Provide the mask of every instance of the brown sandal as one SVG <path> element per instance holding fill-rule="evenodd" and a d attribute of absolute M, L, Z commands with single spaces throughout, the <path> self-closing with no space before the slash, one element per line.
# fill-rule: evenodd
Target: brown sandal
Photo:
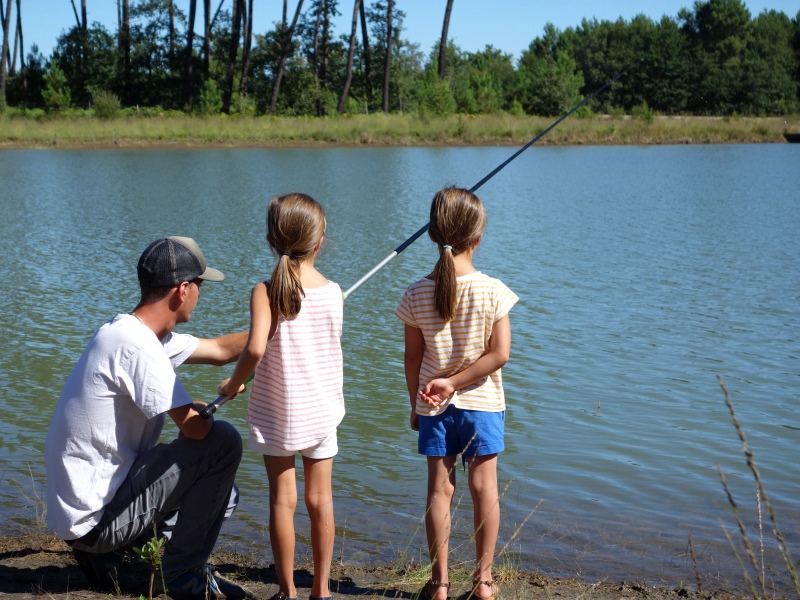
<path fill-rule="evenodd" d="M 449 582 L 437 582 L 432 580 L 428 580 L 419 592 L 418 597 L 419 600 L 434 600 L 439 588 L 443 587 L 449 590 L 450 584 Z"/>
<path fill-rule="evenodd" d="M 498 587 L 493 580 L 488 580 L 484 581 L 480 580 L 474 580 L 473 583 L 473 587 L 471 597 L 477 600 L 495 600 L 499 596 L 500 592 Z M 477 594 L 477 588 L 482 584 L 490 588 L 491 592 L 490 596 L 481 596 Z"/>

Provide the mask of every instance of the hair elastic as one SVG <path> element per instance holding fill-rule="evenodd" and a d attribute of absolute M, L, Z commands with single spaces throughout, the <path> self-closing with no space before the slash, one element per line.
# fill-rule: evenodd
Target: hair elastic
<path fill-rule="evenodd" d="M 291 257 L 291 256 L 290 252 L 284 251 L 279 251 L 280 256 L 282 256 Z"/>
<path fill-rule="evenodd" d="M 451 250 L 452 252 L 452 246 L 444 244 L 442 247 L 443 250 Z"/>

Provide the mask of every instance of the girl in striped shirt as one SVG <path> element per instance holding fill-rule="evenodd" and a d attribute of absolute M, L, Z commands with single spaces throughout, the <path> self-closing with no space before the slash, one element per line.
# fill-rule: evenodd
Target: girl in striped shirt
<path fill-rule="evenodd" d="M 428 476 L 425 522 L 432 570 L 431 577 L 420 592 L 420 599 L 445 600 L 449 588 L 448 551 L 450 528 L 450 509 L 456 485 L 455 467 L 457 455 L 462 454 L 464 463 L 469 465 L 468 484 L 474 507 L 476 558 L 471 595 L 482 600 L 495 598 L 499 591 L 491 575 L 500 519 L 496 466 L 498 453 L 505 449 L 503 440 L 505 405 L 500 369 L 510 357 L 511 331 L 508 313 L 519 298 L 500 281 L 487 276 L 473 268 L 472 257 L 479 244 L 486 222 L 486 213 L 479 199 L 471 191 L 451 187 L 440 191 L 433 197 L 428 234 L 439 248 L 439 259 L 432 273 L 407 288 L 395 313 L 405 324 L 405 373 L 411 406 L 410 426 L 419 433 L 418 452 L 427 456 Z"/>
<path fill-rule="evenodd" d="M 257 284 L 251 292 L 249 340 L 230 378 L 220 385 L 220 395 L 240 388 L 255 369 L 255 376 L 248 403 L 249 448 L 263 454 L 269 483 L 270 538 L 280 590 L 273 598 L 277 600 L 293 600 L 298 596 L 293 580 L 295 535 L 293 520 L 297 497 L 295 457 L 298 452 L 302 455 L 305 484 L 305 501 L 310 518 L 314 576 L 310 599 L 330 598 L 329 579 L 335 533 L 331 481 L 333 457 L 338 451 L 336 430 L 345 413 L 343 395 L 343 363 L 340 341 L 343 317 L 343 296 L 340 287 L 315 270 L 314 262 L 323 242 L 326 224 L 323 209 L 315 200 L 305 194 L 294 193 L 271 199 L 267 216 L 267 241 L 278 259 L 270 280 Z"/>

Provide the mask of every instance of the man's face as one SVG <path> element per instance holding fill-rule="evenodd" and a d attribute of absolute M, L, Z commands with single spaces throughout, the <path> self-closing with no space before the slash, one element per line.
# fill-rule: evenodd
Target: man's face
<path fill-rule="evenodd" d="M 179 312 L 179 317 L 178 322 L 182 323 L 190 321 L 191 314 L 195 308 L 199 299 L 200 291 L 200 286 L 203 280 L 201 279 L 194 279 L 186 284 L 186 294 L 183 303 Z"/>

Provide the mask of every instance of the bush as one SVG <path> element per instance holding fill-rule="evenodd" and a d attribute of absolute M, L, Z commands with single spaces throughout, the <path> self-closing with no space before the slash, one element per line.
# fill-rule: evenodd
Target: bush
<path fill-rule="evenodd" d="M 631 116 L 635 119 L 641 120 L 651 124 L 654 120 L 654 111 L 648 106 L 646 102 L 644 102 L 638 106 L 634 106 L 631 110 Z"/>
<path fill-rule="evenodd" d="M 51 60 L 50 66 L 44 77 L 45 85 L 45 89 L 41 92 L 47 112 L 57 113 L 69 107 L 71 103 L 71 96 L 66 77 L 64 73 L 57 64 L 55 60 Z"/>
<path fill-rule="evenodd" d="M 202 115 L 215 115 L 221 112 L 223 103 L 221 90 L 218 89 L 216 82 L 212 79 L 208 79 L 204 83 L 198 99 L 198 112 Z"/>
<path fill-rule="evenodd" d="M 456 110 L 456 103 L 451 89 L 449 83 L 445 80 L 440 80 L 436 78 L 427 80 L 423 87 L 420 100 L 420 110 L 423 114 L 428 113 L 438 116 L 445 116 L 452 115 Z"/>
<path fill-rule="evenodd" d="M 95 116 L 101 119 L 113 119 L 119 117 L 121 113 L 121 104 L 119 98 L 114 94 L 106 90 L 92 90 L 91 93 Z"/>

